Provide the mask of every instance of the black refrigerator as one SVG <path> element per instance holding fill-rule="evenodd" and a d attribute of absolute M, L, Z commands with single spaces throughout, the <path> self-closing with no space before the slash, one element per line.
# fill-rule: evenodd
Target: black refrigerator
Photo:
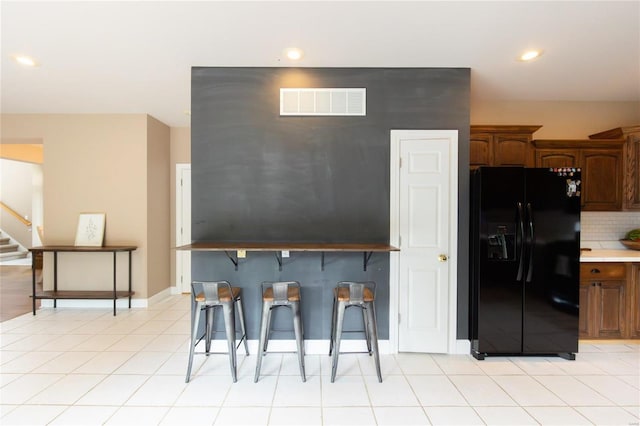
<path fill-rule="evenodd" d="M 471 172 L 470 311 L 471 354 L 478 360 L 490 355 L 557 355 L 574 360 L 578 347 L 579 269 L 580 243 L 580 199 L 581 185 L 580 168 L 564 168 L 481 167 Z"/>

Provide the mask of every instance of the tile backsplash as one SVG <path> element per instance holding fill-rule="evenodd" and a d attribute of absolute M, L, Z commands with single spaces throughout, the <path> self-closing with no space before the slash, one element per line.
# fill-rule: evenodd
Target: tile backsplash
<path fill-rule="evenodd" d="M 581 241 L 617 241 L 623 238 L 628 231 L 636 228 L 640 228 L 640 212 L 581 212 Z"/>

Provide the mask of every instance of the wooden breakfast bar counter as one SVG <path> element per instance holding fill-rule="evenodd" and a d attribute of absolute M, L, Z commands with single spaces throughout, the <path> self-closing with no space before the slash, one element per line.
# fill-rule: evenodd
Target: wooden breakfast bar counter
<path fill-rule="evenodd" d="M 282 252 L 294 251 L 311 252 L 321 252 L 321 267 L 324 271 L 324 252 L 363 252 L 363 270 L 366 271 L 369 260 L 374 252 L 383 252 L 400 251 L 397 247 L 384 244 L 356 243 L 311 243 L 289 242 L 242 242 L 238 243 L 220 242 L 196 242 L 191 244 L 177 247 L 176 250 L 199 251 L 224 251 L 225 253 L 234 264 L 237 271 L 238 265 L 238 252 L 247 251 L 262 251 L 275 252 L 280 270 L 282 270 Z M 234 258 L 232 252 L 236 253 Z"/>

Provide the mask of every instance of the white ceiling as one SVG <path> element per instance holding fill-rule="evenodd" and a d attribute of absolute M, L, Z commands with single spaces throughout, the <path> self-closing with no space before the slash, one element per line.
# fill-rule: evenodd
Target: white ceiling
<path fill-rule="evenodd" d="M 413 67 L 471 67 L 471 95 L 473 99 L 497 100 L 640 101 L 640 1 L 461 2 L 412 1 L 408 2 L 348 1 L 223 2 L 219 1 L 173 2 L 152 1 L 128 2 L 1 1 L 0 5 L 1 23 L 1 105 L 3 113 L 147 113 L 171 126 L 189 126 L 190 92 L 190 70 L 192 66 Z M 42 64 L 36 69 L 25 69 L 11 60 L 11 54 L 30 54 Z M 543 56 L 530 63 L 519 62 L 516 57 L 527 48 L 543 48 Z M 303 48 L 305 57 L 295 65 L 283 57 L 283 49 L 292 46 Z"/>

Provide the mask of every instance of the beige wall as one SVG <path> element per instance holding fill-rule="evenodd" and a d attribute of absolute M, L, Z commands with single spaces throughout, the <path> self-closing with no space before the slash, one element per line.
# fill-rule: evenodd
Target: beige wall
<path fill-rule="evenodd" d="M 170 157 L 170 201 L 171 211 L 170 234 L 170 247 L 176 247 L 176 164 L 191 164 L 191 128 L 176 127 L 171 128 Z M 176 273 L 175 250 L 171 250 L 170 273 L 172 286 L 176 286 Z"/>
<path fill-rule="evenodd" d="M 171 210 L 170 199 L 170 128 L 156 119 L 147 116 L 147 206 L 148 216 L 147 225 L 148 247 L 148 296 L 154 295 L 171 285 L 169 259 L 171 255 L 170 244 L 170 214 Z"/>
<path fill-rule="evenodd" d="M 471 124 L 486 124 L 543 125 L 541 129 L 534 133 L 534 139 L 586 139 L 591 134 L 617 127 L 640 124 L 640 103 L 636 102 L 553 102 L 549 101 L 537 102 L 496 101 L 471 101 L 470 118 Z"/>
<path fill-rule="evenodd" d="M 167 182 L 157 170 L 167 165 L 169 136 L 168 126 L 150 120 L 146 114 L 3 114 L 2 119 L 2 138 L 42 138 L 44 147 L 43 186 L 45 244 L 73 245 L 79 212 L 106 212 L 105 245 L 132 244 L 139 247 L 133 254 L 133 287 L 137 298 L 149 297 L 170 284 L 168 272 L 161 268 L 153 275 L 154 285 L 149 287 L 149 253 L 165 257 L 153 259 L 154 263 L 168 264 L 168 246 L 157 251 L 149 243 L 163 240 L 168 243 L 168 194 Z M 112 258 L 108 255 L 82 254 L 62 254 L 59 258 L 59 281 L 61 289 L 109 289 L 112 285 Z M 118 258 L 118 281 L 126 284 L 126 256 L 122 253 Z M 45 288 L 52 286 L 51 255 L 45 258 Z M 150 205 L 156 206 L 164 203 L 165 210 L 148 211 Z M 161 183 L 150 185 L 149 178 L 158 179 Z M 158 152 L 155 148 L 149 154 L 150 144 L 157 144 Z M 151 238 L 148 233 L 149 228 L 156 234 Z"/>

